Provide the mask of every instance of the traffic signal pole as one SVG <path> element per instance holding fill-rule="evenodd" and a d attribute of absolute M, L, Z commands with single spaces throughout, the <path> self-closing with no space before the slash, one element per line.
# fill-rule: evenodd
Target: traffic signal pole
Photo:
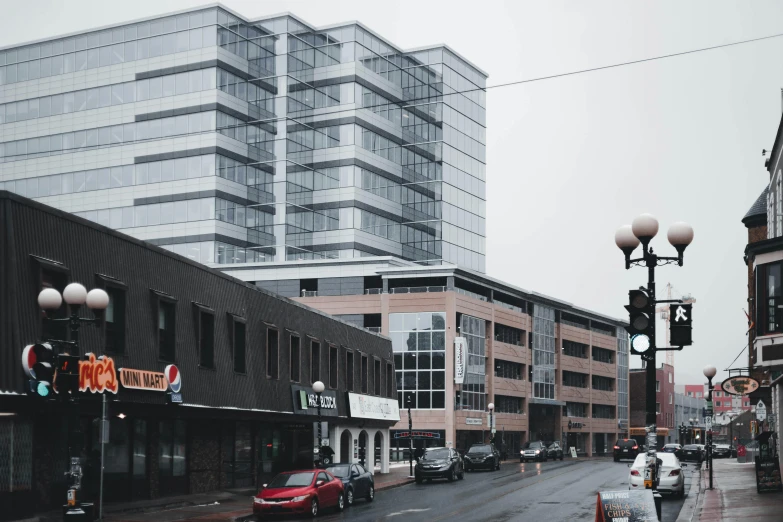
<path fill-rule="evenodd" d="M 656 255 L 645 252 L 645 259 L 648 269 L 648 283 L 647 290 L 650 298 L 648 307 L 651 313 L 652 326 L 649 330 L 650 346 L 646 354 L 646 420 L 648 467 L 651 471 L 652 488 L 653 494 L 657 493 L 658 477 L 658 471 L 656 451 L 657 447 L 657 425 L 656 390 L 656 353 L 655 330 L 655 311 L 656 307 L 655 288 L 655 274 L 654 270 L 657 263 Z"/>

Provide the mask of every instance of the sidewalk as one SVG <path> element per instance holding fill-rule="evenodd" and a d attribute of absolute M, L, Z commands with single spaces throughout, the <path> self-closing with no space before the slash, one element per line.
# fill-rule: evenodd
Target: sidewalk
<path fill-rule="evenodd" d="M 783 521 L 783 492 L 767 492 L 759 494 L 756 489 L 755 468 L 754 463 L 737 463 L 735 459 L 720 459 L 714 461 L 713 478 L 713 490 L 709 489 L 709 471 L 702 467 L 699 501 L 690 520 L 694 522 L 767 521 Z"/>

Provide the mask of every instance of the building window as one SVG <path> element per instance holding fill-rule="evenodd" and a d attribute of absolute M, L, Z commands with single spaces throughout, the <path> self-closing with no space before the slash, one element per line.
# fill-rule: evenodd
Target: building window
<path fill-rule="evenodd" d="M 158 466 L 160 475 L 163 480 L 170 479 L 170 477 L 185 477 L 187 468 L 186 455 L 186 422 L 183 420 L 165 420 L 159 422 L 159 447 Z"/>
<path fill-rule="evenodd" d="M 523 414 L 524 403 L 522 398 L 508 396 L 496 395 L 494 400 L 495 408 L 495 412 L 498 413 Z"/>
<path fill-rule="evenodd" d="M 175 303 L 170 301 L 158 300 L 158 340 L 159 358 L 164 361 L 174 362 L 175 358 L 176 334 L 176 324 Z"/>
<path fill-rule="evenodd" d="M 245 323 L 237 318 L 234 318 L 233 323 L 233 344 L 234 366 L 234 371 L 238 373 L 246 373 L 246 327 Z"/>
<path fill-rule="evenodd" d="M 672 393 L 669 393 L 669 403 L 670 405 L 673 404 L 673 397 Z"/>
<path fill-rule="evenodd" d="M 394 376 L 393 367 L 391 363 L 386 363 L 386 397 L 390 399 L 393 395 L 393 384 Z"/>
<path fill-rule="evenodd" d="M 771 264 L 760 265 L 757 269 L 757 279 L 758 287 L 757 294 L 759 298 L 757 309 L 758 317 L 757 323 L 761 334 L 778 333 L 783 331 L 783 308 L 778 306 L 783 304 L 783 294 L 781 290 L 781 263 L 769 263 Z"/>
<path fill-rule="evenodd" d="M 494 340 L 514 345 L 523 346 L 524 340 L 524 331 L 520 329 L 515 328 L 497 323 L 494 324 L 495 335 Z"/>
<path fill-rule="evenodd" d="M 346 351 L 346 386 L 348 391 L 354 391 L 354 355 L 353 351 Z"/>
<path fill-rule="evenodd" d="M 338 388 L 338 348 L 335 346 L 329 346 L 329 384 L 330 388 Z"/>
<path fill-rule="evenodd" d="M 671 373 L 669 373 L 668 376 L 669 383 L 672 384 L 673 382 L 673 374 Z"/>
<path fill-rule="evenodd" d="M 374 395 L 379 396 L 381 395 L 381 361 L 377 359 L 374 359 L 374 372 L 373 377 L 374 381 L 373 386 L 374 384 Z"/>
<path fill-rule="evenodd" d="M 660 392 L 660 381 L 657 381 L 656 379 L 656 392 Z"/>
<path fill-rule="evenodd" d="M 109 296 L 109 303 L 104 313 L 105 325 L 105 351 L 116 354 L 124 354 L 125 342 L 125 291 L 118 288 L 107 287 L 106 290 Z"/>
<path fill-rule="evenodd" d="M 614 410 L 613 406 L 597 404 L 593 404 L 593 418 L 608 419 L 614 419 L 615 417 Z"/>
<path fill-rule="evenodd" d="M 614 391 L 614 379 L 596 375 L 592 375 L 592 387 L 594 390 L 605 391 Z"/>
<path fill-rule="evenodd" d="M 292 335 L 290 339 L 290 381 L 295 382 L 300 382 L 300 369 L 301 365 L 300 344 L 300 339 L 298 336 Z"/>
<path fill-rule="evenodd" d="M 198 312 L 199 324 L 199 366 L 207 368 L 214 368 L 214 315 L 210 312 L 201 310 Z"/>
<path fill-rule="evenodd" d="M 661 410 L 660 403 L 656 402 L 656 413 L 659 414 L 661 413 Z"/>
<path fill-rule="evenodd" d="M 588 375 L 580 373 L 567 371 L 562 371 L 563 386 L 575 387 L 580 388 L 587 388 L 587 379 Z"/>
<path fill-rule="evenodd" d="M 445 366 L 446 354 L 445 341 L 446 317 L 444 312 L 421 312 L 423 313 L 389 314 L 389 330 L 393 348 L 396 379 L 397 398 L 401 408 L 407 407 L 407 400 L 410 396 L 412 409 L 445 409 Z"/>
<path fill-rule="evenodd" d="M 587 345 L 580 343 L 572 341 L 566 340 L 562 340 L 562 348 L 563 354 L 572 357 L 587 359 Z"/>
<path fill-rule="evenodd" d="M 578 417 L 583 418 L 587 416 L 587 404 L 584 403 L 568 402 L 566 404 L 566 413 L 567 417 Z"/>
<path fill-rule="evenodd" d="M 279 374 L 279 332 L 275 329 L 269 328 L 267 331 L 267 372 L 266 374 L 268 378 L 277 379 Z"/>
<path fill-rule="evenodd" d="M 532 362 L 533 374 L 533 398 L 555 399 L 555 339 L 554 335 L 555 325 L 555 309 L 535 304 L 533 311 L 533 358 Z"/>
<path fill-rule="evenodd" d="M 467 360 L 465 376 L 465 381 L 462 385 L 461 397 L 462 401 L 461 409 L 486 411 L 486 394 L 485 381 L 486 369 L 485 334 L 486 322 L 482 319 L 462 314 L 460 321 L 460 335 L 465 338 L 467 346 Z"/>
<path fill-rule="evenodd" d="M 716 401 L 715 404 L 716 407 L 721 407 L 721 401 Z"/>
<path fill-rule="evenodd" d="M 523 365 L 520 363 L 496 359 L 495 362 L 495 377 L 517 380 L 523 380 Z"/>
<path fill-rule="evenodd" d="M 592 357 L 593 361 L 610 364 L 614 364 L 614 353 L 613 351 L 593 346 L 592 349 Z"/>
<path fill-rule="evenodd" d="M 320 379 L 320 343 L 316 341 L 311 341 L 311 383 L 314 383 Z"/>
<path fill-rule="evenodd" d="M 368 393 L 368 358 L 366 355 L 362 355 L 361 360 L 361 373 L 360 377 L 361 379 L 361 392 L 365 394 Z"/>

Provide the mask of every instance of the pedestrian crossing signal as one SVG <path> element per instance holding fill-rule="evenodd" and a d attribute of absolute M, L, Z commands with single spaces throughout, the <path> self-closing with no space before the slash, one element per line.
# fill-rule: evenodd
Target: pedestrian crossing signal
<path fill-rule="evenodd" d="M 672 346 L 687 346 L 692 345 L 692 304 L 673 304 L 670 309 L 670 342 Z"/>

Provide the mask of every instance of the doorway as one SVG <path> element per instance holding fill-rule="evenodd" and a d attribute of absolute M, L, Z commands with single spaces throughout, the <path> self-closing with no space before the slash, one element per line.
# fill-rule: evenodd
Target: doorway
<path fill-rule="evenodd" d="M 349 430 L 344 430 L 341 435 L 340 440 L 340 455 L 341 463 L 349 463 L 352 461 L 350 452 L 351 450 L 351 434 Z"/>

